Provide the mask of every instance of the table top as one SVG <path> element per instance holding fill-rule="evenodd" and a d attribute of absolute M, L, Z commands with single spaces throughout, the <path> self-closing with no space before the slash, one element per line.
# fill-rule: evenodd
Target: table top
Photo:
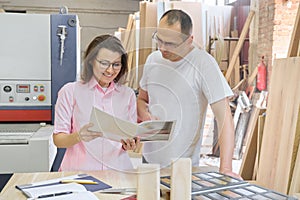
<path fill-rule="evenodd" d="M 4 188 L 0 194 L 0 200 L 13 199 L 19 199 L 17 200 L 27 199 L 25 195 L 19 190 L 14 187 L 17 185 L 26 184 L 48 180 L 52 179 L 84 173 L 93 176 L 98 179 L 110 185 L 114 188 L 137 188 L 137 170 L 133 170 L 129 172 L 125 172 L 110 170 L 104 170 L 102 171 L 84 171 L 62 172 L 49 172 L 27 173 L 14 173 L 13 175 Z M 131 195 L 107 194 L 103 194 L 99 192 L 94 192 L 95 195 L 100 199 L 114 200 L 118 200 L 127 197 Z M 218 169 L 215 167 L 193 167 L 193 172 L 200 172 L 215 171 Z M 165 176 L 170 175 L 170 169 L 166 168 L 160 170 L 160 176 Z"/>

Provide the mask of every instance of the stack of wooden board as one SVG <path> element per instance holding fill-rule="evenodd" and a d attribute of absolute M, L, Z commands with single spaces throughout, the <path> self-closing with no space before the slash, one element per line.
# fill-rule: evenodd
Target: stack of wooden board
<path fill-rule="evenodd" d="M 275 60 L 272 73 L 268 101 L 266 120 L 263 134 L 259 166 L 257 176 L 257 183 L 263 186 L 287 194 L 289 186 L 295 159 L 299 144 L 299 129 L 297 132 L 297 125 L 299 113 L 300 97 L 300 83 L 299 79 L 300 75 L 300 57 L 295 58 L 279 59 Z"/>
<path fill-rule="evenodd" d="M 285 194 L 296 195 L 300 193 L 300 152 L 299 148 L 300 136 L 300 83 L 299 79 L 300 75 L 299 39 L 300 37 L 297 33 L 300 29 L 299 14 L 300 16 L 300 7 L 299 7 L 292 36 L 288 58 L 282 59 L 276 59 L 273 66 L 270 85 L 266 119 L 263 134 L 259 164 L 257 174 L 257 184 L 281 192 Z"/>
<path fill-rule="evenodd" d="M 299 43 L 300 35 L 300 7 L 298 7 L 298 11 L 289 49 L 288 58 L 274 60 L 270 82 L 267 110 L 265 120 L 261 120 L 265 117 L 261 116 L 258 118 L 265 125 L 258 124 L 258 129 L 264 127 L 263 131 L 256 131 L 260 134 L 253 138 L 247 145 L 249 153 L 244 158 L 240 173 L 242 177 L 248 180 L 256 180 L 257 184 L 267 188 L 300 198 L 300 150 L 299 146 L 300 140 L 300 83 L 299 79 L 300 73 L 300 47 Z M 252 154 L 256 155 L 255 160 Z M 253 147 L 256 147 L 254 152 Z"/>
<path fill-rule="evenodd" d="M 119 35 L 120 35 L 120 38 L 125 49 L 128 55 L 128 73 L 127 75 L 125 84 L 128 86 L 134 88 L 132 89 L 137 89 L 138 86 L 136 74 L 137 68 L 136 58 L 137 54 L 137 50 L 136 37 L 137 33 L 136 29 L 138 16 L 138 12 L 134 14 L 129 14 L 128 20 L 127 24 L 126 29 L 122 28 L 118 28 L 120 29 L 114 34 Z"/>

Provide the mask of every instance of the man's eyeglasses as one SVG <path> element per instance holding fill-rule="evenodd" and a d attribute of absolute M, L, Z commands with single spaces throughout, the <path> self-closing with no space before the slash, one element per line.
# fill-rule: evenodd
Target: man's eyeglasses
<path fill-rule="evenodd" d="M 106 70 L 107 69 L 108 69 L 111 65 L 114 70 L 118 70 L 121 69 L 122 65 L 122 64 L 121 62 L 117 62 L 111 63 L 108 61 L 102 60 L 98 60 L 97 58 L 95 59 L 100 65 L 100 67 Z"/>
<path fill-rule="evenodd" d="M 179 44 L 171 42 L 166 42 L 160 39 L 157 35 L 157 31 L 153 33 L 152 38 L 158 45 L 158 46 L 162 46 L 163 45 L 167 48 L 175 49 L 176 48 L 183 44 L 189 37 L 188 37 L 183 41 L 180 43 Z"/>

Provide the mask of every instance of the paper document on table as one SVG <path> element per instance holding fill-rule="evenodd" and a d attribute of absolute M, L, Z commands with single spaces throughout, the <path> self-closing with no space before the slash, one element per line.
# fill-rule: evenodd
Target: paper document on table
<path fill-rule="evenodd" d="M 98 109 L 94 107 L 91 114 L 90 118 L 90 122 L 95 125 L 89 130 L 93 131 L 102 132 L 104 137 L 112 140 L 119 141 L 122 139 L 134 138 L 135 137 L 140 137 L 141 141 L 157 141 L 161 140 L 165 141 L 169 140 L 170 136 L 174 130 L 176 121 L 164 121 L 162 120 L 146 121 L 139 123 L 139 124 L 120 119 Z"/>
<path fill-rule="evenodd" d="M 53 185 L 58 185 L 58 184 L 63 185 L 65 185 L 60 182 L 63 182 L 65 180 L 74 180 L 75 182 L 78 181 L 78 182 L 81 181 L 81 183 L 86 189 L 88 191 L 94 192 L 97 191 L 105 189 L 111 188 L 111 186 L 96 178 L 87 174 L 78 174 L 76 175 L 75 175 L 63 177 L 37 182 L 32 183 L 28 184 L 18 185 L 15 186 L 16 188 L 22 191 L 25 189 L 37 187 L 43 187 Z M 88 180 L 98 183 L 96 184 L 86 184 L 82 183 L 83 180 Z"/>
<path fill-rule="evenodd" d="M 71 183 L 67 184 L 53 185 L 42 187 L 38 187 L 23 189 L 22 191 L 28 198 L 29 196 L 28 200 L 35 199 L 43 198 L 60 200 L 65 199 L 83 199 L 81 200 L 88 199 L 99 199 L 91 192 L 86 190 L 86 189 L 83 185 L 76 183 Z"/>

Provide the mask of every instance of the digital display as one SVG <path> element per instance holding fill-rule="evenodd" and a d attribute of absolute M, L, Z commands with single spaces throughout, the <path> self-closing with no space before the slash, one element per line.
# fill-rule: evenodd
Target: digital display
<path fill-rule="evenodd" d="M 28 84 L 17 84 L 16 88 L 16 92 L 19 93 L 30 93 L 30 85 Z"/>

